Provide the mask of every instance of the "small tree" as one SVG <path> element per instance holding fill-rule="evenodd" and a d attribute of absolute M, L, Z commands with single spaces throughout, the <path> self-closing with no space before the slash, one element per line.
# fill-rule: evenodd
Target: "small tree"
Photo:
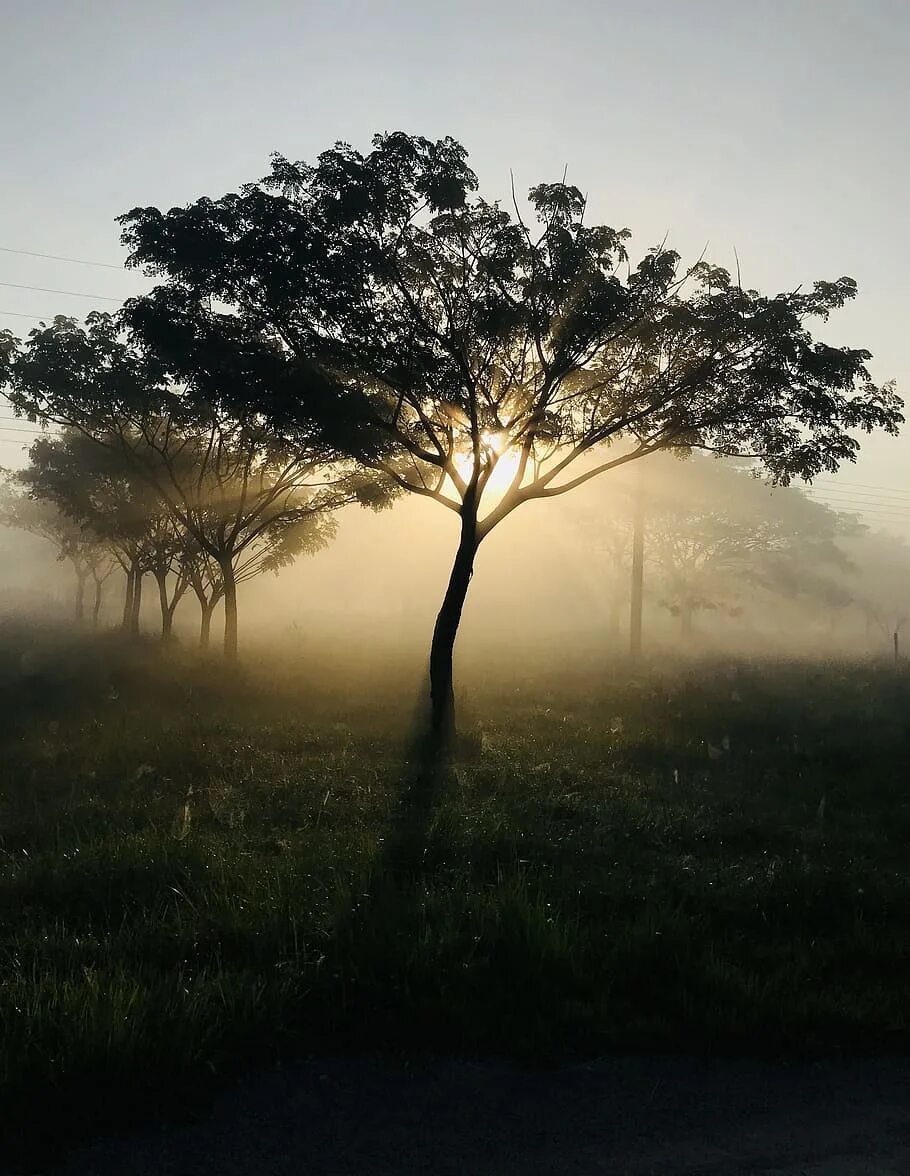
<path fill-rule="evenodd" d="M 92 612 L 92 624 L 95 629 L 99 626 L 105 586 L 119 565 L 117 559 L 113 554 L 102 549 L 90 565 L 90 572 L 94 585 L 94 594 Z"/>
<path fill-rule="evenodd" d="M 131 262 L 169 280 L 134 320 L 149 342 L 193 373 L 196 388 L 223 396 L 227 379 L 233 396 L 280 428 L 321 426 L 323 435 L 399 488 L 433 500 L 458 518 L 459 544 L 430 647 L 433 726 L 443 736 L 453 728 L 453 647 L 479 544 L 514 510 L 530 500 L 565 494 L 600 474 L 659 450 L 699 448 L 757 456 L 776 481 L 812 476 L 855 457 L 855 430 L 896 430 L 902 418 L 895 392 L 872 384 L 865 366 L 869 352 L 817 343 L 806 328 L 856 295 L 849 277 L 770 297 L 743 288 L 724 270 L 701 261 L 684 268 L 674 250 L 652 248 L 634 269 L 627 262 L 628 231 L 587 223 L 583 192 L 568 183 L 539 183 L 529 194 L 530 218 L 474 196 L 478 184 L 459 143 L 394 133 L 377 136 L 368 155 L 340 143 L 311 165 L 276 157 L 264 182 L 168 212 L 139 207 L 120 219 Z"/>
<path fill-rule="evenodd" d="M 200 631 L 199 644 L 201 649 L 206 650 L 210 647 L 211 622 L 214 611 L 224 594 L 224 583 L 219 565 L 206 551 L 197 547 L 195 551 L 188 551 L 185 562 L 189 583 L 200 606 Z"/>
<path fill-rule="evenodd" d="M 29 484 L 27 477 L 20 474 L 7 474 L 0 490 L 0 525 L 24 531 L 47 540 L 56 549 L 58 562 L 68 562 L 72 567 L 76 581 L 74 600 L 74 618 L 80 625 L 85 619 L 85 591 L 89 577 L 95 582 L 95 597 L 93 609 L 93 623 L 97 625 L 103 586 L 112 568 L 110 553 L 101 539 L 62 511 L 54 501 L 25 491 Z"/>
<path fill-rule="evenodd" d="M 195 545 L 185 531 L 180 528 L 169 514 L 163 510 L 150 518 L 144 541 L 148 569 L 156 582 L 162 619 L 161 637 L 164 642 L 171 641 L 173 634 L 173 621 L 176 608 L 191 585 L 191 569 L 195 555 Z"/>
<path fill-rule="evenodd" d="M 237 657 L 237 587 L 266 571 L 276 572 L 300 555 L 313 553 L 325 546 L 336 532 L 332 512 L 349 499 L 334 487 L 310 487 L 307 480 L 318 476 L 318 465 L 288 448 L 261 426 L 239 422 L 212 410 L 196 409 L 189 420 L 181 411 L 182 427 L 175 427 L 175 417 L 137 417 L 118 425 L 118 440 L 160 495 L 170 514 L 192 541 L 192 555 L 187 565 L 188 585 L 192 585 L 203 612 L 203 641 L 207 643 L 208 623 L 215 604 L 223 598 L 225 610 L 225 651 L 230 658 Z"/>
<path fill-rule="evenodd" d="M 129 632 L 138 633 L 143 577 L 162 563 L 161 507 L 144 482 L 136 478 L 116 453 L 97 446 L 77 431 L 69 431 L 59 436 L 39 438 L 30 448 L 30 465 L 18 475 L 33 497 L 51 502 L 76 528 L 110 553 L 126 574 L 126 587 L 122 627 Z"/>

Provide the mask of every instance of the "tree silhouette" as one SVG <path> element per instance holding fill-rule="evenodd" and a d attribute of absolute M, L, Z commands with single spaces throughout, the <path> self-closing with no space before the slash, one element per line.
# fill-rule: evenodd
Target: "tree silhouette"
<path fill-rule="evenodd" d="M 94 626 L 98 623 L 104 584 L 113 570 L 110 550 L 100 538 L 61 510 L 55 502 L 27 492 L 28 480 L 21 473 L 11 474 L 7 473 L 0 488 L 0 525 L 24 531 L 48 540 L 56 550 L 58 562 L 69 562 L 75 574 L 74 616 L 77 624 L 85 620 L 85 591 L 89 578 L 93 580 L 95 587 L 92 615 Z"/>
<path fill-rule="evenodd" d="M 199 644 L 201 649 L 207 650 L 210 644 L 211 622 L 214 611 L 224 594 L 224 585 L 220 567 L 214 559 L 197 545 L 195 551 L 191 549 L 186 554 L 185 565 L 190 587 L 194 593 L 200 606 L 200 631 Z"/>
<path fill-rule="evenodd" d="M 857 290 L 849 277 L 770 297 L 736 284 L 725 270 L 699 261 L 685 268 L 674 250 L 652 247 L 634 269 L 627 258 L 628 231 L 587 223 L 584 194 L 569 183 L 542 183 L 530 189 L 528 214 L 476 197 L 477 181 L 461 145 L 449 138 L 435 142 L 398 132 L 378 135 L 367 155 L 340 143 L 309 165 L 274 156 L 269 176 L 234 193 L 168 211 L 139 207 L 120 218 L 131 263 L 168 281 L 132 309 L 131 320 L 156 353 L 188 372 L 209 396 L 229 396 L 287 432 L 313 429 L 403 490 L 432 499 L 459 518 L 459 544 L 431 643 L 430 678 L 434 729 L 442 737 L 453 731 L 453 648 L 479 545 L 502 520 L 526 501 L 563 494 L 602 473 L 664 448 L 755 454 L 778 482 L 834 469 L 857 452 L 856 430 L 895 430 L 902 419 L 894 390 L 873 386 L 866 369 L 867 351 L 815 343 L 805 324 L 843 305 Z"/>
<path fill-rule="evenodd" d="M 6 378 L 12 406 L 36 419 L 65 425 L 108 452 L 133 482 L 141 482 L 170 519 L 149 551 L 144 570 L 153 572 L 162 594 L 169 573 L 175 573 L 177 598 L 191 586 L 202 608 L 201 642 L 207 645 L 212 609 L 223 598 L 225 610 L 225 652 L 233 659 L 237 653 L 237 587 L 265 571 L 277 571 L 299 555 L 320 550 L 334 535 L 333 511 L 366 494 L 363 477 L 328 477 L 324 449 L 307 443 L 298 429 L 291 442 L 238 405 L 237 412 L 172 382 L 161 359 L 130 344 L 111 315 L 93 313 L 83 326 L 63 317 L 32 333 L 24 346 L 7 347 Z M 164 625 L 167 634 L 176 601 L 162 597 Z"/>
<path fill-rule="evenodd" d="M 681 467 L 682 476 L 649 495 L 647 514 L 647 559 L 657 574 L 661 603 L 680 619 L 683 637 L 691 637 L 695 616 L 702 611 L 724 611 L 735 616 L 741 612 L 740 598 L 746 589 L 765 593 L 795 595 L 801 583 L 808 591 L 812 568 L 816 581 L 832 569 L 850 565 L 835 540 L 851 532 L 851 524 L 834 511 L 791 488 L 775 490 L 756 480 L 747 470 L 729 464 L 700 459 Z"/>
<path fill-rule="evenodd" d="M 81 533 L 111 553 L 125 573 L 126 586 L 122 627 L 126 631 L 138 633 L 143 577 L 161 567 L 164 522 L 160 505 L 145 483 L 135 475 L 116 452 L 98 446 L 79 432 L 65 431 L 62 435 L 38 438 L 29 449 L 30 463 L 18 476 L 33 498 L 50 503 Z"/>
<path fill-rule="evenodd" d="M 852 602 L 865 619 L 867 638 L 876 630 L 890 647 L 896 633 L 900 634 L 910 617 L 910 544 L 904 539 L 884 531 L 863 531 L 859 529 L 843 543 L 854 574 L 842 576 L 843 589 L 850 593 Z"/>

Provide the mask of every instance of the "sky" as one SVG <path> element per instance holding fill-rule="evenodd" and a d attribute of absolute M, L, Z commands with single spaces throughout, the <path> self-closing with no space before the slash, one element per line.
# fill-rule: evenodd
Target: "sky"
<path fill-rule="evenodd" d="M 466 145 L 486 196 L 508 198 L 511 169 L 521 190 L 564 173 L 587 193 L 591 218 L 633 231 L 632 255 L 663 239 L 692 259 L 706 246 L 709 260 L 732 267 L 738 253 L 744 284 L 770 292 L 847 274 L 859 282 L 859 299 L 822 329 L 827 342 L 869 348 L 873 377 L 910 388 L 907 195 L 910 173 L 905 120 L 910 104 L 910 2 L 892 0 L 563 0 L 558 4 L 524 0 L 335 0 L 321 4 L 304 0 L 44 0 L 39 5 L 16 1 L 4 7 L 0 84 L 5 114 L 0 131 L 0 247 L 122 265 L 115 216 L 137 205 L 169 206 L 223 193 L 266 173 L 271 151 L 306 160 L 340 138 L 364 149 L 375 131 L 400 129 L 433 137 L 452 134 Z M 0 251 L 0 327 L 25 333 L 36 317 L 108 308 L 149 284 L 122 269 L 76 265 Z M 833 502 L 866 508 L 869 521 L 910 526 L 910 431 L 899 440 L 869 439 L 858 464 L 817 489 Z M 29 435 L 0 420 L 0 464 L 16 464 Z M 88 298 L 14 288 L 24 285 L 97 296 Z"/>

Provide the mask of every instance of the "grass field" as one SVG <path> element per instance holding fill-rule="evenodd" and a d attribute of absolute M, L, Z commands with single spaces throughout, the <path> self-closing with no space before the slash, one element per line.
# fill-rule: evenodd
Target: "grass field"
<path fill-rule="evenodd" d="M 910 675 L 881 664 L 708 663 L 643 669 L 565 664 L 555 671 L 467 669 L 466 739 L 433 790 L 415 786 L 411 736 L 416 680 L 393 663 L 340 671 L 330 659 L 253 655 L 237 679 L 181 653 L 7 627 L 0 634 L 4 751 L 0 805 L 0 1078 L 9 1125 L 53 1123 L 60 1134 L 103 1127 L 198 1092 L 237 1067 L 324 1050 L 440 1051 L 542 1062 L 622 1049 L 783 1055 L 903 1051 L 910 1043 L 910 864 Z"/>

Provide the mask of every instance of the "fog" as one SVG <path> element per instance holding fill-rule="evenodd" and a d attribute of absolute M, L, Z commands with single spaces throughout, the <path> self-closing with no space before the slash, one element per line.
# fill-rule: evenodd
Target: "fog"
<path fill-rule="evenodd" d="M 458 661 L 471 675 L 604 661 L 626 658 L 629 644 L 630 550 L 636 495 L 641 495 L 644 522 L 643 639 L 646 658 L 735 654 L 888 656 L 904 620 L 902 586 L 910 558 L 902 540 L 824 507 L 798 488 L 771 488 L 744 464 L 697 455 L 685 459 L 656 455 L 593 480 L 570 494 L 524 505 L 503 521 L 481 545 L 458 639 Z M 381 512 L 350 506 L 337 513 L 337 535 L 321 553 L 302 556 L 278 574 L 264 573 L 240 587 L 240 651 L 269 646 L 306 658 L 309 654 L 366 664 L 387 659 L 422 665 L 457 543 L 458 519 L 435 503 L 406 495 Z M 43 538 L 3 529 L 0 592 L 3 616 L 34 614 L 53 621 L 70 621 L 74 588 L 72 571 Z M 124 578 L 118 569 L 105 586 L 99 625 L 109 629 L 120 624 Z M 189 592 L 176 609 L 175 635 L 188 648 L 198 641 L 199 609 Z M 153 585 L 143 594 L 142 629 L 151 640 L 161 628 Z M 217 636 L 222 622 L 220 605 L 212 629 Z"/>

